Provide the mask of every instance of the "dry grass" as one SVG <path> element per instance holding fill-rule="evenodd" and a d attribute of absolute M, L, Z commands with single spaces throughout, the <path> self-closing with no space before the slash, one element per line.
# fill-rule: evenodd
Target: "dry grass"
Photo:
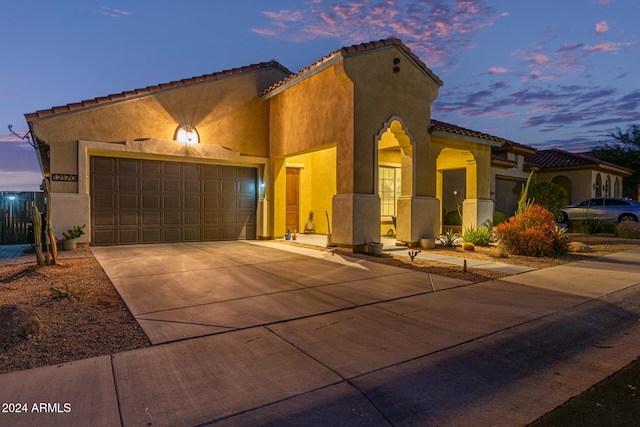
<path fill-rule="evenodd" d="M 0 305 L 13 304 L 33 308 L 40 317 L 43 327 L 40 334 L 28 340 L 21 337 L 11 341 L 0 343 L 0 373 L 15 371 L 115 353 L 148 346 L 149 341 L 126 308 L 102 269 L 87 248 L 65 253 L 60 266 L 36 267 L 35 261 L 22 264 L 0 266 Z M 430 253 L 438 253 L 470 259 L 477 259 L 542 268 L 600 256 L 640 246 L 638 240 L 625 240 L 604 236 L 573 235 L 573 240 L 586 242 L 594 251 L 590 253 L 572 254 L 560 259 L 520 257 L 516 256 L 501 257 L 497 248 L 477 248 L 473 253 L 458 249 L 444 248 L 429 250 Z M 413 263 L 403 250 L 399 254 L 376 257 L 360 254 L 344 253 L 350 256 L 474 282 L 479 282 L 506 276 L 502 273 L 470 268 L 465 274 L 460 267 L 417 259 Z M 52 288 L 65 292 L 68 286 L 70 296 L 55 293 Z"/>

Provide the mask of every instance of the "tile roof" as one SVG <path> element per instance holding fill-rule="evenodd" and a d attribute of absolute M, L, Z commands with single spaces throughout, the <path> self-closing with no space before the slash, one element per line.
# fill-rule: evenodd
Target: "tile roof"
<path fill-rule="evenodd" d="M 35 120 L 55 115 L 106 104 L 132 98 L 144 96 L 162 91 L 225 78 L 248 72 L 269 68 L 275 68 L 280 70 L 286 74 L 290 75 L 293 73 L 275 60 L 221 71 L 171 82 L 136 89 L 91 99 L 43 110 L 39 110 L 33 113 L 25 114 L 26 121 L 31 122 Z"/>
<path fill-rule="evenodd" d="M 585 168 L 610 170 L 623 175 L 632 175 L 632 170 L 603 161 L 595 157 L 589 155 L 577 153 L 572 153 L 557 149 L 538 150 L 534 155 L 526 157 L 526 161 L 541 168 L 548 169 L 583 169 Z"/>
<path fill-rule="evenodd" d="M 431 119 L 431 123 L 429 127 L 429 132 L 439 131 L 461 135 L 485 140 L 499 142 L 503 144 L 503 145 L 508 143 L 517 144 L 503 138 L 484 133 L 461 127 L 434 119 Z"/>
<path fill-rule="evenodd" d="M 339 57 L 345 58 L 351 55 L 358 54 L 387 47 L 395 46 L 401 49 L 408 56 L 430 77 L 441 87 L 443 82 L 432 70 L 427 67 L 425 63 L 397 38 L 390 37 L 386 39 L 359 44 L 346 47 L 334 51 L 297 72 L 291 75 L 261 92 L 259 96 L 263 96 L 269 93 L 293 80 L 313 73 L 313 71 Z"/>

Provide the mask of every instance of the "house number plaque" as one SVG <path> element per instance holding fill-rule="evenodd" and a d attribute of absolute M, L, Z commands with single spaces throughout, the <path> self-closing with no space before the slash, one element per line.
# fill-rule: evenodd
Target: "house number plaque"
<path fill-rule="evenodd" d="M 72 174 L 52 174 L 52 181 L 58 181 L 77 182 L 78 180 L 78 175 Z"/>

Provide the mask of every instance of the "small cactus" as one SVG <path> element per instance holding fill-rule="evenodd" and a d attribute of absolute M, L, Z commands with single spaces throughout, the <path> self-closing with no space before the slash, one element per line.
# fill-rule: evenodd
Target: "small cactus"
<path fill-rule="evenodd" d="M 412 251 L 408 251 L 409 256 L 412 262 L 413 262 L 415 257 L 422 251 L 420 250 L 416 250 Z"/>

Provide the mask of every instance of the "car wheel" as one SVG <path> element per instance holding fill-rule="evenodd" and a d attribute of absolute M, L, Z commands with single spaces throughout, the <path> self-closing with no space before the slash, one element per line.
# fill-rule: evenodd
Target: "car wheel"
<path fill-rule="evenodd" d="M 568 216 L 565 212 L 561 212 L 558 216 L 558 221 L 559 223 L 563 223 L 568 224 L 569 220 Z"/>
<path fill-rule="evenodd" d="M 620 216 L 619 221 L 620 222 L 637 222 L 637 218 L 633 215 L 629 214 L 624 214 Z"/>

